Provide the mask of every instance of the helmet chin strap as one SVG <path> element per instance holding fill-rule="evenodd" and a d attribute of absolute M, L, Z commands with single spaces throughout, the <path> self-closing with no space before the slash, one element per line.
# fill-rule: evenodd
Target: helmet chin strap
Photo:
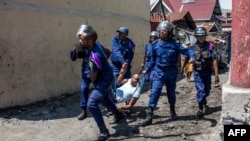
<path fill-rule="evenodd" d="M 161 38 L 161 40 L 164 44 L 169 38 L 169 36 L 165 37 L 167 38 Z"/>

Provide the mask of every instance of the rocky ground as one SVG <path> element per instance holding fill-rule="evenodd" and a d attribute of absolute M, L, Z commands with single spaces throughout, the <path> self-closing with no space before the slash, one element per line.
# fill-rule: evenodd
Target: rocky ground
<path fill-rule="evenodd" d="M 197 110 L 197 105 L 195 95 L 196 91 L 193 82 L 186 82 L 186 81 L 183 75 L 179 75 L 178 79 L 176 92 L 177 98 L 176 111 L 178 115 L 178 119 L 175 121 L 171 121 L 169 114 L 169 106 L 167 102 L 166 91 L 164 87 L 162 92 L 154 118 L 153 125 L 142 127 L 139 125 L 146 116 L 146 112 L 145 109 L 148 101 L 147 88 L 147 84 L 146 82 L 141 97 L 132 111 L 132 115 L 127 115 L 125 119 L 118 124 L 112 125 L 108 124 L 109 118 L 105 109 L 103 109 L 104 117 L 111 134 L 110 141 L 115 140 L 142 141 L 158 140 L 159 141 L 198 141 L 202 140 L 207 141 L 220 141 L 219 123 L 221 111 L 221 91 L 220 87 L 212 88 L 211 93 L 208 99 L 208 103 L 209 107 L 206 111 L 206 115 L 201 119 L 196 119 L 194 115 Z M 79 94 L 69 94 L 63 96 L 32 104 L 26 106 L 16 107 L 8 109 L 2 109 L 0 112 L 0 139 L 3 141 L 80 141 L 88 141 L 95 140 L 99 132 L 93 119 L 89 113 L 88 118 L 82 121 L 78 121 L 76 117 L 80 111 L 79 106 Z M 228 68 L 220 69 L 220 79 L 222 84 L 228 80 Z"/>

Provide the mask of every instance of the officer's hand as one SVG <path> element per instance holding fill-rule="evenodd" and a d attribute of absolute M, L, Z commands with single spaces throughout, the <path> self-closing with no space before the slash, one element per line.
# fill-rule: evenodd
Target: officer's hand
<path fill-rule="evenodd" d="M 143 68 L 145 64 L 143 62 L 141 65 L 142 69 Z"/>
<path fill-rule="evenodd" d="M 117 108 L 119 112 L 122 112 L 122 110 L 123 112 L 122 107 L 118 107 L 120 108 Z"/>
<path fill-rule="evenodd" d="M 195 59 L 194 58 L 190 58 L 189 61 L 189 63 L 194 63 L 195 61 Z"/>
<path fill-rule="evenodd" d="M 127 63 L 124 63 L 122 66 L 121 71 L 120 69 L 120 74 L 124 75 L 127 71 Z"/>
<path fill-rule="evenodd" d="M 140 73 L 145 74 L 146 74 L 146 70 L 144 70 Z"/>
<path fill-rule="evenodd" d="M 218 74 L 216 77 L 215 75 L 215 82 L 214 86 L 217 87 L 220 85 L 220 82 Z"/>
<path fill-rule="evenodd" d="M 125 64 L 122 64 L 122 68 L 127 69 L 127 63 L 123 63 Z"/>
<path fill-rule="evenodd" d="M 125 74 L 127 71 L 127 69 L 121 68 L 120 73 L 120 75 L 125 75 Z"/>
<path fill-rule="evenodd" d="M 76 45 L 75 43 L 72 49 L 73 52 L 76 52 Z"/>
<path fill-rule="evenodd" d="M 190 42 L 186 42 L 185 45 L 187 47 L 191 46 L 191 43 Z"/>

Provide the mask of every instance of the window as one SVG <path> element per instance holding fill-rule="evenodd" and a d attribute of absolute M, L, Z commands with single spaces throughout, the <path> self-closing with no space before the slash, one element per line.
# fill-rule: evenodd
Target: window
<path fill-rule="evenodd" d="M 188 3 L 195 2 L 195 0 L 182 0 L 182 3 Z"/>

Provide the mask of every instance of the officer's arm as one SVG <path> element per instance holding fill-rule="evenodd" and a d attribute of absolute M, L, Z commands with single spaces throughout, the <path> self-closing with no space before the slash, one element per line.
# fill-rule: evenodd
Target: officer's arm
<path fill-rule="evenodd" d="M 147 45 L 146 45 L 144 50 L 144 54 L 143 59 L 141 65 L 141 67 L 144 67 L 145 65 L 147 52 Z"/>
<path fill-rule="evenodd" d="M 111 50 L 105 47 L 103 47 L 103 50 L 107 58 L 108 60 L 111 54 Z"/>
<path fill-rule="evenodd" d="M 189 63 L 193 63 L 195 59 L 195 56 L 194 47 L 192 46 L 188 48 L 188 53 Z"/>
<path fill-rule="evenodd" d="M 107 59 L 109 59 L 109 58 L 111 54 L 111 50 L 105 47 L 104 47 L 102 43 L 98 41 L 96 41 L 96 44 L 100 46 L 101 46 L 101 47 L 103 50 L 105 54 Z"/>
<path fill-rule="evenodd" d="M 216 58 L 213 58 L 213 63 L 214 73 L 215 77 L 218 77 L 218 63 Z"/>
<path fill-rule="evenodd" d="M 70 53 L 71 59 L 73 61 L 75 61 L 77 58 L 76 49 L 76 45 L 74 45 Z"/>
<path fill-rule="evenodd" d="M 145 66 L 146 58 L 146 52 L 143 57 L 142 64 L 141 62 L 141 67 L 144 67 Z"/>
<path fill-rule="evenodd" d="M 152 54 L 151 59 L 148 66 L 147 65 L 145 72 L 146 70 L 146 74 L 147 73 L 153 69 L 153 68 L 156 64 L 156 59 L 157 55 L 155 47 L 154 47 L 152 51 Z"/>
<path fill-rule="evenodd" d="M 114 37 L 112 39 L 111 45 L 112 43 L 112 58 L 115 59 L 116 59 L 116 61 L 120 62 L 122 64 L 126 63 L 125 62 L 124 57 L 123 59 L 122 51 L 120 47 L 119 40 Z"/>
<path fill-rule="evenodd" d="M 131 65 L 132 59 L 133 61 L 135 47 L 135 43 L 130 39 L 129 40 L 129 47 L 132 51 L 128 54 L 128 58 L 125 60 L 127 63 L 127 64 Z"/>
<path fill-rule="evenodd" d="M 124 110 L 128 110 L 132 108 L 133 108 L 133 107 L 137 101 L 139 99 L 137 98 L 132 97 L 129 102 L 128 105 L 125 105 L 118 108 L 119 111 Z"/>
<path fill-rule="evenodd" d="M 120 84 L 125 84 L 128 80 L 129 79 L 124 79 L 124 76 L 127 71 L 127 68 L 124 67 L 124 64 L 121 69 L 120 73 L 117 79 L 117 83 Z"/>
<path fill-rule="evenodd" d="M 195 58 L 195 54 L 194 51 L 193 46 L 190 46 L 190 44 L 186 46 L 188 47 L 184 47 L 186 44 L 185 45 L 180 43 L 176 43 L 176 44 L 178 47 L 180 53 L 186 56 L 189 56 L 187 57 L 191 59 L 189 60 L 193 60 Z"/>

